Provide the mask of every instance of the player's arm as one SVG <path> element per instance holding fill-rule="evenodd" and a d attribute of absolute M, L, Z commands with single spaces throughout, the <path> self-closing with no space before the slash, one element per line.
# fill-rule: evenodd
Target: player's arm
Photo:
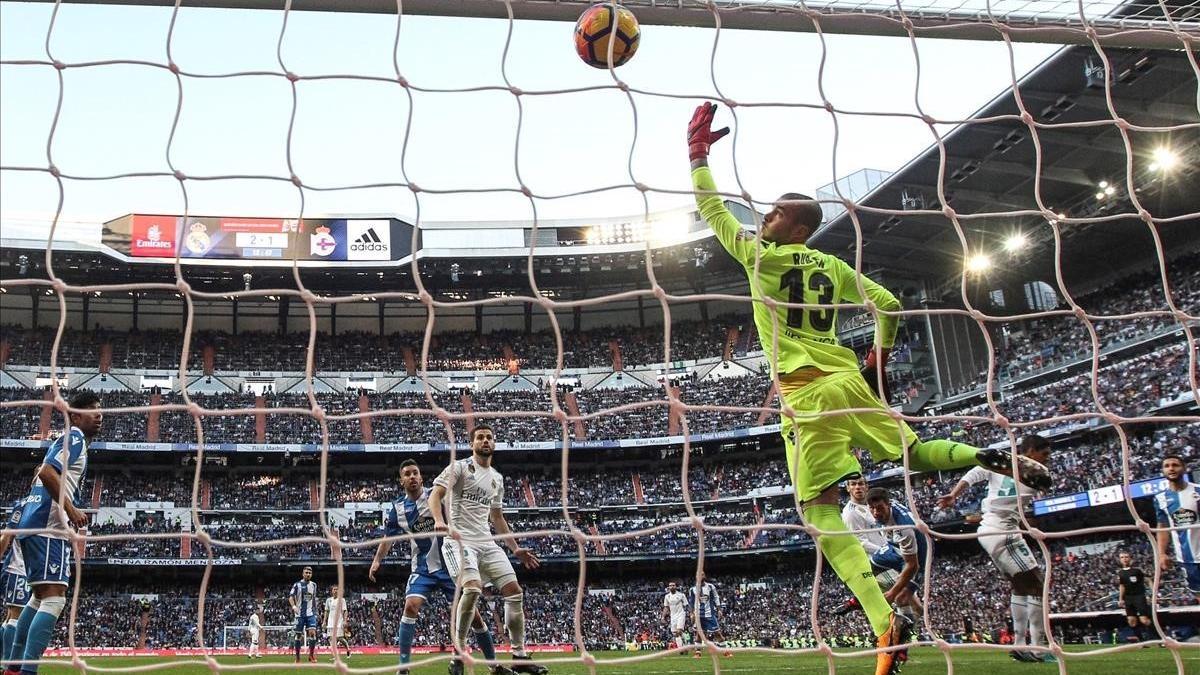
<path fill-rule="evenodd" d="M 863 274 L 859 274 L 853 267 L 837 258 L 839 271 L 842 276 L 840 287 L 842 291 L 842 299 L 855 303 L 864 303 L 868 300 L 875 305 L 878 310 L 889 312 L 896 312 L 902 308 L 900 301 L 887 289 Z M 876 317 L 876 324 L 874 336 L 874 345 L 885 351 L 890 351 L 894 343 L 899 323 L 899 317 L 880 313 Z M 861 294 L 859 288 L 860 282 L 862 289 Z"/>
<path fill-rule="evenodd" d="M 444 532 L 449 529 L 448 528 L 444 518 L 443 501 L 447 491 L 445 487 L 439 484 L 435 484 L 430 493 L 429 500 L 429 504 L 434 522 L 434 530 Z"/>
<path fill-rule="evenodd" d="M 941 508 L 945 509 L 953 506 L 961 495 L 965 491 L 971 486 L 987 479 L 987 472 L 981 467 L 974 467 L 965 474 L 946 495 L 940 496 L 937 501 L 937 505 Z"/>
<path fill-rule="evenodd" d="M 12 542 L 14 535 L 10 532 L 6 531 L 2 534 L 0 534 L 0 558 L 3 558 L 6 554 L 8 549 Z"/>
<path fill-rule="evenodd" d="M 713 132 L 711 127 L 717 104 L 705 103 L 697 108 L 688 127 L 689 158 L 691 163 L 693 187 L 700 215 L 710 227 L 725 250 L 736 259 L 747 265 L 755 259 L 756 239 L 742 228 L 741 224 L 728 209 L 718 191 L 708 165 L 707 158 L 710 145 L 729 133 L 728 127 Z"/>
<path fill-rule="evenodd" d="M 299 614 L 299 605 L 296 597 L 298 588 L 294 585 L 289 594 L 288 599 L 289 605 L 293 614 Z"/>
<path fill-rule="evenodd" d="M 842 299 L 855 303 L 864 303 L 869 300 L 877 308 L 873 346 L 866 359 L 861 373 L 876 392 L 882 391 L 884 403 L 890 398 L 890 391 L 887 384 L 886 365 L 897 333 L 899 322 L 899 316 L 882 313 L 899 311 L 902 307 L 899 301 L 891 292 L 865 275 L 859 273 L 852 267 L 839 259 L 835 265 L 841 277 Z"/>
<path fill-rule="evenodd" d="M 1162 571 L 1166 571 L 1170 569 L 1172 561 L 1169 554 L 1170 540 L 1170 531 L 1165 529 L 1157 531 L 1156 535 L 1158 554 L 1158 565 Z M 1161 504 L 1156 504 L 1157 518 L 1157 525 L 1160 527 L 1168 527 L 1172 524 L 1169 515 Z"/>
<path fill-rule="evenodd" d="M 500 507 L 493 505 L 490 510 L 490 519 L 496 533 L 511 551 L 522 563 L 526 568 L 535 569 L 540 566 L 540 559 L 531 551 L 522 547 L 514 535 Z"/>
<path fill-rule="evenodd" d="M 664 595 L 661 614 L 662 618 L 664 619 L 668 618 L 669 614 L 669 605 L 668 596 Z"/>
<path fill-rule="evenodd" d="M 85 527 L 88 522 L 88 516 L 74 505 L 70 500 L 61 501 L 62 492 L 61 473 L 61 467 L 55 463 L 45 462 L 39 466 L 37 476 L 50 495 L 52 500 L 60 503 L 70 523 L 79 528 Z"/>
<path fill-rule="evenodd" d="M 908 585 L 916 574 L 918 567 L 918 559 L 916 553 L 902 553 L 904 564 L 897 580 L 893 586 L 888 592 L 884 594 L 886 599 L 890 602 L 894 602 L 898 596 Z"/>
<path fill-rule="evenodd" d="M 377 581 L 376 575 L 381 566 L 383 561 L 390 552 L 394 544 L 394 540 L 386 539 L 378 544 L 375 554 L 369 569 L 368 576 L 369 580 L 373 582 Z M 394 505 L 389 505 L 388 512 L 385 521 L 385 537 L 391 537 L 399 534 L 398 515 Z"/>
<path fill-rule="evenodd" d="M 1123 580 L 1119 573 L 1118 580 L 1118 586 L 1119 590 L 1118 597 L 1118 606 L 1123 608 L 1126 588 Z"/>

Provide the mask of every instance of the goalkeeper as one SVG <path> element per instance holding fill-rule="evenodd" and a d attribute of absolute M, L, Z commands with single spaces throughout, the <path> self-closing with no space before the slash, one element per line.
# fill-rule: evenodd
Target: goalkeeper
<path fill-rule="evenodd" d="M 920 441 L 904 421 L 894 420 L 876 392 L 886 393 L 885 365 L 898 328 L 898 317 L 877 313 L 875 345 L 861 373 L 854 351 L 840 345 L 835 333 L 837 303 L 871 303 L 880 310 L 894 313 L 902 308 L 895 296 L 838 258 L 805 245 L 822 221 L 821 209 L 809 196 L 786 193 L 763 219 L 759 240 L 740 225 L 719 196 L 707 162 L 710 145 L 725 136 L 730 129 L 711 130 L 717 104 L 705 103 L 697 108 L 687 130 L 694 189 L 700 213 L 725 249 L 747 269 L 757 330 L 787 405 L 797 413 L 795 418 L 783 416 L 782 427 L 789 472 L 805 520 L 825 533 L 817 540 L 822 553 L 865 610 L 881 648 L 908 643 L 912 622 L 895 613 L 873 577 L 870 560 L 856 538 L 847 530 L 839 511 L 839 482 L 861 475 L 861 467 L 850 446 L 869 448 L 875 460 L 899 461 L 907 448 L 911 468 L 918 471 L 949 470 L 977 466 L 1012 476 L 1010 453 L 999 450 L 983 450 L 947 440 Z M 1050 477 L 1044 465 L 1020 456 L 1020 480 L 1035 488 L 1050 487 Z M 894 674 L 907 657 L 899 650 L 878 653 L 876 675 Z M 817 415 L 847 409 L 871 409 L 851 414 Z M 803 307 L 768 306 L 767 302 L 811 305 Z"/>

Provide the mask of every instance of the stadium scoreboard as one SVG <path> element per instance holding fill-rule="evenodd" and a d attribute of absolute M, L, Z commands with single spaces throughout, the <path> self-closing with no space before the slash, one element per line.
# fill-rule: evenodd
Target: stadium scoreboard
<path fill-rule="evenodd" d="M 412 252 L 412 225 L 395 218 L 330 218 L 310 219 L 252 218 L 132 214 L 104 223 L 102 243 L 118 252 L 135 259 L 208 259 L 275 261 L 288 264 L 291 260 L 345 262 L 387 262 L 401 260 Z"/>
<path fill-rule="evenodd" d="M 1072 494 L 1056 496 L 1033 501 L 1033 512 L 1035 516 L 1120 502 L 1124 499 L 1124 491 L 1120 484 L 1106 486 Z M 1130 497 L 1134 499 L 1152 496 L 1166 490 L 1166 478 L 1155 478 L 1131 483 L 1129 487 Z"/>

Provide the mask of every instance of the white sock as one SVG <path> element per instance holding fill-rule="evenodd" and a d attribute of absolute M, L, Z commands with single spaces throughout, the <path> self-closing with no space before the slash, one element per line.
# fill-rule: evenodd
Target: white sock
<path fill-rule="evenodd" d="M 476 607 L 481 594 L 481 590 L 473 587 L 464 587 L 460 598 L 455 626 L 456 644 L 464 654 L 469 650 L 468 636 L 475 612 Z"/>
<path fill-rule="evenodd" d="M 523 593 L 518 593 L 504 598 L 504 615 L 505 625 L 509 635 L 512 655 L 522 657 L 526 656 L 524 613 L 523 608 Z"/>
<path fill-rule="evenodd" d="M 1029 622 L 1029 618 L 1028 609 L 1025 596 L 1012 595 L 1010 599 L 1011 612 L 1013 620 L 1014 642 L 1014 646 L 1022 646 L 1026 644 L 1026 639 L 1025 637 Z"/>
<path fill-rule="evenodd" d="M 1029 644 L 1036 646 L 1047 644 L 1044 638 L 1042 610 L 1043 609 L 1041 596 L 1026 596 L 1029 629 L 1030 635 Z"/>

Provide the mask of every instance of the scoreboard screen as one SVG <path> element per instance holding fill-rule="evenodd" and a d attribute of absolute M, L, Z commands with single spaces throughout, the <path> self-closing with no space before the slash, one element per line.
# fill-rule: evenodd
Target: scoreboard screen
<path fill-rule="evenodd" d="M 1034 516 L 1119 502 L 1124 499 L 1124 492 L 1120 484 L 1092 489 L 1088 491 L 1036 500 L 1033 503 Z M 1131 497 L 1135 499 L 1152 496 L 1166 489 L 1166 478 L 1156 478 L 1131 483 L 1129 488 Z"/>
<path fill-rule="evenodd" d="M 275 219 L 131 214 L 105 224 L 103 242 L 115 250 L 135 258 L 173 259 L 178 254 L 181 259 L 219 259 L 276 261 L 284 265 L 293 259 L 311 261 L 393 261 L 402 259 L 411 253 L 412 226 L 397 219 Z"/>

